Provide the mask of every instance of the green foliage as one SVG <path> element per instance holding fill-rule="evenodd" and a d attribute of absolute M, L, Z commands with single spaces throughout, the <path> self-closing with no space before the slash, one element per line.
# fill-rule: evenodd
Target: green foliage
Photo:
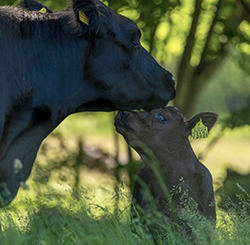
<path fill-rule="evenodd" d="M 40 0 L 37 2 L 40 2 L 44 4 L 46 6 L 54 10 L 54 11 L 58 11 L 63 9 L 67 7 L 69 2 L 68 0 Z M 0 5 L 14 6 L 18 5 L 21 0 L 1 0 Z"/>
<path fill-rule="evenodd" d="M 17 0 L 1 0 L 1 5 L 8 5 L 6 6 L 10 5 L 9 6 L 13 5 L 16 1 Z"/>
<path fill-rule="evenodd" d="M 42 1 L 38 1 L 42 3 L 49 8 L 55 10 L 53 11 L 58 11 L 63 9 L 67 7 L 68 7 L 68 5 L 69 1 L 67 0 L 41 0 Z"/>
<path fill-rule="evenodd" d="M 242 175 L 232 170 L 228 169 L 227 170 L 227 174 L 225 179 L 223 182 L 223 186 L 221 187 L 217 190 L 218 202 L 219 207 L 229 212 L 236 212 L 239 214 L 246 214 L 244 215 L 250 214 L 250 195 L 247 193 L 250 193 L 249 182 L 250 175 L 248 174 Z"/>
<path fill-rule="evenodd" d="M 249 97 L 245 105 L 238 109 L 232 110 L 229 117 L 225 120 L 225 123 L 232 128 L 237 127 L 243 126 L 246 125 L 250 125 L 250 97 Z"/>
<path fill-rule="evenodd" d="M 25 203 L 25 208 L 29 210 L 26 216 L 21 216 L 17 209 L 12 208 L 12 209 L 1 213 L 1 217 L 2 231 L 0 235 L 0 240 L 1 244 L 62 244 L 101 244 L 105 243 L 110 244 L 121 244 L 121 242 L 127 244 L 133 244 L 133 238 L 128 225 L 119 223 L 119 221 L 114 217 L 107 215 L 101 219 L 96 220 L 87 215 L 85 210 L 83 208 L 77 212 L 57 206 L 58 207 L 49 207 L 45 204 L 36 205 L 36 211 L 30 210 L 35 203 Z M 16 220 L 14 216 L 18 217 L 18 225 Z"/>
<path fill-rule="evenodd" d="M 245 107 L 247 107 L 247 101 L 249 96 L 250 86 L 250 76 L 246 73 L 241 70 L 237 61 L 233 60 L 228 57 L 223 63 L 221 67 L 218 71 L 215 77 L 211 78 L 210 83 L 206 85 L 204 89 L 199 95 L 194 111 L 196 113 L 202 111 L 216 111 L 220 115 L 220 119 L 222 118 L 229 117 L 232 112 L 240 111 Z M 249 113 L 246 110 L 244 115 L 242 112 L 242 121 L 244 116 L 246 118 Z M 235 54 L 233 47 L 230 52 Z"/>

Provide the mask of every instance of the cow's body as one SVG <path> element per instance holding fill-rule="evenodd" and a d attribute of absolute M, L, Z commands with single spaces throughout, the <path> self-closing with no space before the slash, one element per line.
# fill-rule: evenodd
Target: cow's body
<path fill-rule="evenodd" d="M 82 111 L 110 111 L 120 109 L 146 109 L 163 106 L 170 100 L 174 98 L 175 92 L 171 74 L 158 65 L 154 60 L 141 46 L 139 42 L 140 33 L 136 25 L 128 19 L 119 15 L 115 12 L 96 0 L 83 1 L 73 1 L 73 9 L 49 14 L 43 14 L 10 7 L 0 7 L 0 146 L 0 193 L 7 203 L 14 197 L 21 181 L 25 181 L 28 177 L 37 152 L 42 141 L 60 122 L 70 114 Z M 89 18 L 89 26 L 79 21 L 78 11 L 83 11 Z M 13 162 L 17 157 L 23 164 L 22 170 L 15 174 Z"/>

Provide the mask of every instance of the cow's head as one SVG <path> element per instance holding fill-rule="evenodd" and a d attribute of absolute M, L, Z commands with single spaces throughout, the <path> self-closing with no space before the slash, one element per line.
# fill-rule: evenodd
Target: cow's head
<path fill-rule="evenodd" d="M 171 100 L 175 97 L 174 80 L 173 75 L 159 65 L 145 49 L 141 46 L 140 41 L 141 34 L 136 24 L 128 18 L 120 15 L 106 6 L 98 0 L 73 0 L 73 16 L 69 7 L 67 11 L 71 17 L 71 23 L 73 26 L 73 31 L 81 38 L 89 40 L 89 47 L 86 62 L 83 64 L 84 74 L 83 80 L 88 82 L 91 87 L 91 91 L 95 91 L 93 98 L 89 101 L 82 104 L 76 111 L 93 110 L 106 110 L 104 111 L 115 110 L 150 109 L 163 107 Z M 47 7 L 31 0 L 24 0 L 21 6 L 33 10 L 39 10 Z"/>
<path fill-rule="evenodd" d="M 99 108 L 103 106 L 107 106 L 106 110 L 113 109 L 150 109 L 164 106 L 175 97 L 174 80 L 172 75 L 158 64 L 145 49 L 141 46 L 140 41 L 141 34 L 136 24 L 128 18 L 120 15 L 97 0 L 91 0 L 87 1 L 79 0 L 75 0 L 73 7 L 79 23 L 78 30 L 84 33 L 87 28 L 90 39 L 90 49 L 85 68 L 85 78 L 96 88 L 99 95 L 98 100 L 88 105 Z M 85 13 L 89 20 L 88 26 L 79 19 L 79 13 Z"/>

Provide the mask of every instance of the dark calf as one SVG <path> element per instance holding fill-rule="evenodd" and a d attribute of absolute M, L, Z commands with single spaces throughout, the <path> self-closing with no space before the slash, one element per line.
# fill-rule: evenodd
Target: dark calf
<path fill-rule="evenodd" d="M 209 219 L 215 220 L 216 216 L 214 202 L 214 195 L 212 183 L 212 176 L 208 170 L 196 157 L 189 142 L 188 137 L 191 133 L 192 128 L 202 119 L 203 124 L 210 130 L 216 121 L 218 116 L 214 113 L 210 112 L 199 113 L 190 120 L 186 120 L 176 108 L 172 107 L 166 107 L 168 108 L 153 110 L 150 112 L 119 112 L 115 119 L 116 130 L 123 135 L 128 144 L 136 150 L 140 155 L 145 164 L 145 168 L 140 172 L 139 176 L 148 186 L 157 204 L 158 209 L 166 215 L 169 216 L 166 206 L 167 202 L 165 192 L 161 187 L 155 174 L 150 167 L 147 149 L 153 152 L 159 163 L 159 168 L 162 174 L 166 186 L 170 191 L 175 186 L 181 185 L 181 193 L 172 195 L 175 206 L 180 206 L 180 197 L 185 191 L 197 203 L 199 212 Z M 133 198 L 144 210 L 147 206 L 147 202 L 143 196 L 142 189 L 138 181 L 134 188 Z M 183 182 L 179 183 L 182 177 Z"/>
<path fill-rule="evenodd" d="M 97 0 L 73 0 L 71 6 L 66 10 L 54 13 L 43 13 L 10 7 L 0 7 L 0 165 L 0 198 L 2 195 L 4 206 L 13 199 L 21 183 L 28 178 L 35 158 L 41 143 L 56 126 L 70 114 L 83 111 L 104 111 L 160 108 L 175 97 L 174 81 L 172 75 L 159 65 L 140 44 L 140 32 L 135 23 L 112 10 Z M 37 10 L 37 5 L 27 0 L 23 6 L 28 8 Z M 19 159 L 24 166 L 17 171 L 15 169 L 15 159 Z"/>

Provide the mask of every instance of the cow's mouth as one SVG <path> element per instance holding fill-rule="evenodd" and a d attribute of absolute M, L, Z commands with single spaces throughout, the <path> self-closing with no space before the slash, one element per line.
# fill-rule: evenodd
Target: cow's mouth
<path fill-rule="evenodd" d="M 140 102 L 140 101 L 125 105 L 112 102 L 111 100 L 105 99 L 95 99 L 97 100 L 90 101 L 85 103 L 77 108 L 75 112 L 88 111 L 107 111 L 105 112 L 120 110 L 125 111 L 138 110 L 143 109 L 147 111 L 154 109 L 165 107 L 168 102 L 169 101 L 160 101 L 157 103 L 149 103 L 145 105 Z"/>
<path fill-rule="evenodd" d="M 142 109 L 142 105 L 141 107 L 140 104 L 136 105 L 127 105 L 125 106 L 113 103 L 113 102 L 107 99 L 99 99 L 91 101 L 85 103 L 77 108 L 76 111 L 76 112 L 87 111 L 107 111 L 126 110 L 131 111 L 129 110 L 138 109 Z"/>
<path fill-rule="evenodd" d="M 104 99 L 98 99 L 96 100 L 90 101 L 85 103 L 76 109 L 76 112 L 85 111 L 113 111 L 118 110 L 115 106 L 110 100 Z"/>

